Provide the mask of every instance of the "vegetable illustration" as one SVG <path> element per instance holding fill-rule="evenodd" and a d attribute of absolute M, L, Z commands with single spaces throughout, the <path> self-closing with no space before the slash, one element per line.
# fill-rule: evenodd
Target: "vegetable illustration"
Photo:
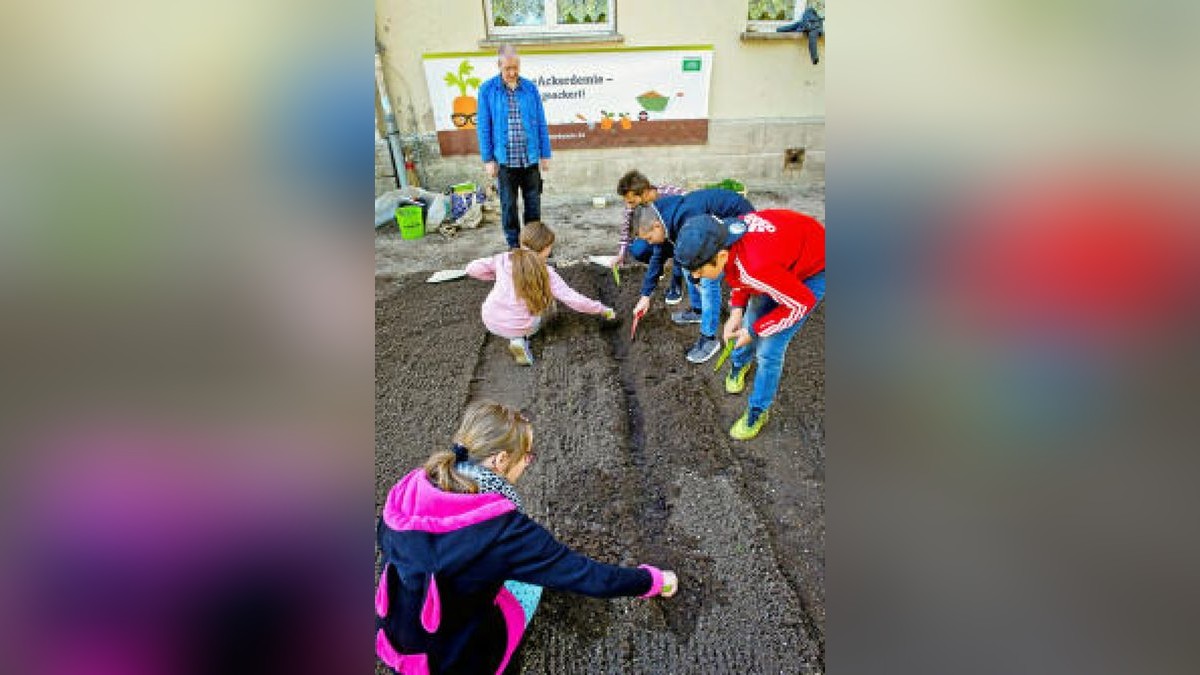
<path fill-rule="evenodd" d="M 654 90 L 650 90 L 636 97 L 637 102 L 646 110 L 656 112 L 662 112 L 667 106 L 671 99 Z"/>
<path fill-rule="evenodd" d="M 479 78 L 470 76 L 473 71 L 473 67 L 468 61 L 463 60 L 458 67 L 457 74 L 451 72 L 446 74 L 444 80 L 448 86 L 458 87 L 460 95 L 453 100 L 451 120 L 456 128 L 463 129 L 472 129 L 476 128 L 477 101 L 475 97 L 467 95 L 468 87 L 477 90 L 482 82 Z"/>
<path fill-rule="evenodd" d="M 614 121 L 614 114 L 603 110 L 601 112 L 603 117 L 600 123 L 601 129 L 606 131 L 612 129 Z"/>
<path fill-rule="evenodd" d="M 628 130 L 632 128 L 632 122 L 630 118 L 629 113 L 620 113 L 619 116 L 621 129 Z"/>

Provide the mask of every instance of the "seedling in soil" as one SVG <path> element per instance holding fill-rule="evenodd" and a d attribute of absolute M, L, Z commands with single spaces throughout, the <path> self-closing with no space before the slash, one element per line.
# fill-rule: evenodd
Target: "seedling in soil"
<path fill-rule="evenodd" d="M 618 286 L 620 285 L 620 277 L 618 267 L 618 256 L 604 256 L 594 255 L 588 257 L 589 261 L 599 265 L 605 266 L 611 269 L 615 281 Z"/>

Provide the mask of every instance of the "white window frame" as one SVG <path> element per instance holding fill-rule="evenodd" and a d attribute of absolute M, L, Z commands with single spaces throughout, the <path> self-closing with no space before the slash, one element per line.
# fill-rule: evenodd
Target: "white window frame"
<path fill-rule="evenodd" d="M 510 37 L 554 35 L 604 34 L 616 33 L 615 18 L 616 0 L 606 0 L 608 7 L 606 14 L 606 23 L 578 24 L 557 24 L 557 0 L 544 0 L 544 15 L 546 22 L 540 25 L 509 26 L 499 27 L 493 25 L 492 0 L 483 0 L 485 21 L 489 37 Z"/>
<path fill-rule="evenodd" d="M 791 20 L 777 21 L 779 20 L 747 20 L 747 32 L 775 32 L 778 27 L 786 25 L 800 19 L 807 6 L 806 0 L 794 0 L 794 18 Z M 749 0 L 746 0 L 747 13 L 749 10 Z"/>

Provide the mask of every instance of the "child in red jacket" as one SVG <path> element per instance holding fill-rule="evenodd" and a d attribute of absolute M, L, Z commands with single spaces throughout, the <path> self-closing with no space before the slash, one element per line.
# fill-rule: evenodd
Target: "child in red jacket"
<path fill-rule="evenodd" d="M 714 280 L 723 273 L 731 291 L 731 312 L 723 331 L 724 340 L 737 340 L 725 386 L 728 393 L 742 392 L 752 356 L 757 358 L 758 368 L 746 411 L 730 430 L 731 437 L 741 441 L 755 437 L 768 419 L 768 410 L 777 391 L 787 345 L 825 294 L 825 228 L 818 220 L 794 211 L 778 209 L 754 212 L 726 223 L 711 215 L 692 216 L 681 229 L 675 245 L 675 259 L 695 276 Z"/>

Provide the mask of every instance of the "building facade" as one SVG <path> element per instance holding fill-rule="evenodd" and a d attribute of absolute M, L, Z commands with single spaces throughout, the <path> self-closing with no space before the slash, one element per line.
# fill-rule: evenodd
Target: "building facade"
<path fill-rule="evenodd" d="M 807 5 L 824 15 L 824 2 L 814 0 L 377 0 L 376 34 L 386 92 L 395 113 L 402 146 L 424 187 L 436 190 L 464 181 L 484 181 L 474 136 L 474 95 L 480 83 L 497 74 L 495 50 L 505 42 L 521 50 L 522 75 L 538 83 L 547 112 L 555 161 L 544 177 L 547 191 L 611 193 L 623 172 L 636 167 L 653 180 L 691 186 L 733 177 L 753 189 L 824 180 L 824 36 L 816 40 L 820 61 L 813 64 L 806 33 L 775 31 L 802 18 Z"/>

